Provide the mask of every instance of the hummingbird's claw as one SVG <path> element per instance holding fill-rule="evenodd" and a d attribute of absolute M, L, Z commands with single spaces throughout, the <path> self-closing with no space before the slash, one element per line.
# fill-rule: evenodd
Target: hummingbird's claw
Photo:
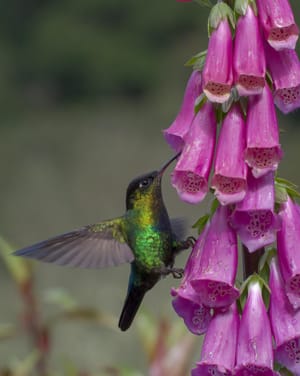
<path fill-rule="evenodd" d="M 183 277 L 184 273 L 184 269 L 180 268 L 172 268 L 171 271 L 170 271 L 174 279 L 181 279 Z"/>
<path fill-rule="evenodd" d="M 195 237 L 191 236 L 189 236 L 185 241 L 185 242 L 188 247 L 189 248 L 194 246 L 196 242 L 196 241 Z"/>
<path fill-rule="evenodd" d="M 173 278 L 177 279 L 181 279 L 183 277 L 184 273 L 184 269 L 180 268 L 166 267 L 161 267 L 163 268 L 159 268 L 155 271 L 158 273 L 162 276 L 166 276 L 170 274 L 172 274 Z"/>

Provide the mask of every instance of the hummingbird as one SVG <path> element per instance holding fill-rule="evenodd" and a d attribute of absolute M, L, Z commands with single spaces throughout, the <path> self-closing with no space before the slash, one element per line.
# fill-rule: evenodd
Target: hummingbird
<path fill-rule="evenodd" d="M 181 154 L 179 153 L 172 158 L 159 170 L 142 175 L 132 180 L 128 186 L 126 194 L 126 211 L 124 215 L 116 218 L 85 226 L 16 251 L 14 255 L 21 256 L 55 264 L 86 268 L 101 268 L 120 265 L 127 262 L 131 264 L 131 269 L 126 297 L 120 317 L 118 326 L 123 331 L 127 330 L 131 325 L 146 292 L 151 289 L 161 278 L 171 274 L 175 278 L 181 278 L 183 274 L 183 269 L 174 267 L 175 256 L 181 251 L 187 249 L 193 245 L 194 240 L 191 236 L 184 240 L 181 239 L 184 228 L 182 221 L 170 219 L 163 200 L 161 186 L 162 177 L 167 167 Z"/>

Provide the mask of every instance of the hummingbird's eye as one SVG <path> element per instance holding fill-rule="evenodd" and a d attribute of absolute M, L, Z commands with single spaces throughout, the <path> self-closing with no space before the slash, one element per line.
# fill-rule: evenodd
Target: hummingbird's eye
<path fill-rule="evenodd" d="M 144 188 L 148 187 L 151 183 L 153 179 L 151 178 L 147 178 L 142 180 L 141 180 L 139 184 L 139 188 Z"/>

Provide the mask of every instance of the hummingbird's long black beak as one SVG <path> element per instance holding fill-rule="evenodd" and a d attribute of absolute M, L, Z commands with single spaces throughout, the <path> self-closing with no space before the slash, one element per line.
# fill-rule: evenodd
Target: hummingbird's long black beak
<path fill-rule="evenodd" d="M 180 156 L 181 152 L 178 153 L 163 165 L 162 167 L 158 172 L 158 176 L 161 177 L 170 164 Z"/>

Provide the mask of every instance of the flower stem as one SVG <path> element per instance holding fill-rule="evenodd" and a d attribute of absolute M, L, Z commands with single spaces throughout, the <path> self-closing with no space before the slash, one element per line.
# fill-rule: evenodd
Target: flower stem
<path fill-rule="evenodd" d="M 262 248 L 256 251 L 257 252 L 250 253 L 247 248 L 243 244 L 243 269 L 244 279 L 246 279 L 251 275 L 258 272 L 258 266 L 260 258 L 263 254 L 264 252 L 264 248 Z"/>

